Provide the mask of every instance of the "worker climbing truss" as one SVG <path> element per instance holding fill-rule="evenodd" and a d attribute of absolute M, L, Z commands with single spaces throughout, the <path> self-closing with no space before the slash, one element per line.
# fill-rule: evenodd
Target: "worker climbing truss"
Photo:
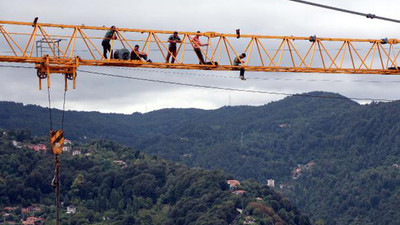
<path fill-rule="evenodd" d="M 396 39 L 362 39 L 328 38 L 314 36 L 304 37 L 252 35 L 240 34 L 239 30 L 234 34 L 226 34 L 214 32 L 206 32 L 200 33 L 203 42 L 209 44 L 200 50 L 208 64 L 199 64 L 197 56 L 189 51 L 193 51 L 193 37 L 199 33 L 179 31 L 182 42 L 177 44 L 177 56 L 171 55 L 177 63 L 165 63 L 165 57 L 169 53 L 168 38 L 175 31 L 147 30 L 124 28 L 116 28 L 116 39 L 110 40 L 112 49 L 124 48 L 131 51 L 136 44 L 140 45 L 142 51 L 152 58 L 154 62 L 147 62 L 143 59 L 137 60 L 106 59 L 103 54 L 101 44 L 105 33 L 111 28 L 80 25 L 70 25 L 39 23 L 32 22 L 0 21 L 0 62 L 36 63 L 39 78 L 47 79 L 50 86 L 50 73 L 57 73 L 66 74 L 66 79 L 73 79 L 75 88 L 76 69 L 80 66 L 136 67 L 182 69 L 213 70 L 238 70 L 242 68 L 248 71 L 281 72 L 367 74 L 400 75 L 398 64 L 400 50 L 395 47 L 400 41 Z M 46 55 L 34 56 L 34 46 L 37 39 L 47 43 L 49 51 Z M 235 66 L 234 59 L 243 52 L 248 56 L 243 60 L 239 66 Z M 59 40 L 65 40 L 60 45 Z"/>

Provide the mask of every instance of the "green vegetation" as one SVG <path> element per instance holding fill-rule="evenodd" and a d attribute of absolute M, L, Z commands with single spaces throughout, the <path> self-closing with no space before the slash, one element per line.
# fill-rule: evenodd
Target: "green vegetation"
<path fill-rule="evenodd" d="M 322 98 L 294 96 L 260 107 L 224 107 L 217 110 L 177 109 L 166 109 L 143 114 L 122 115 L 91 112 L 66 112 L 66 134 L 68 138 L 81 141 L 100 138 L 116 141 L 166 159 L 184 163 L 189 166 L 223 170 L 241 180 L 253 178 L 262 184 L 273 178 L 278 189 L 282 185 L 281 191 L 301 209 L 308 213 L 316 224 L 400 224 L 400 212 L 397 207 L 400 197 L 399 168 L 392 165 L 400 163 L 400 102 L 376 103 L 361 105 L 337 94 L 318 92 L 313 92 L 313 96 L 318 95 Z M 30 128 L 34 135 L 47 135 L 48 124 L 43 119 L 48 117 L 46 109 L 34 106 L 3 102 L 0 106 L 0 128 Z M 296 180 L 292 178 L 295 167 L 301 169 Z M 309 162 L 315 162 L 313 166 L 305 167 Z"/>
<path fill-rule="evenodd" d="M 265 185 L 261 185 L 253 180 L 243 181 L 240 188 L 246 192 L 244 196 L 233 194 L 227 182 L 229 177 L 220 171 L 208 171 L 198 168 L 192 169 L 180 164 L 170 163 L 155 156 L 149 156 L 131 148 L 121 146 L 109 141 L 92 141 L 85 144 L 72 146 L 73 149 L 79 149 L 81 153 L 74 156 L 67 151 L 60 156 L 62 202 L 63 200 L 62 224 L 105 224 L 176 225 L 213 225 L 242 224 L 246 220 L 252 220 L 260 224 L 294 224 L 305 225 L 310 224 L 309 219 L 301 214 L 288 200 L 275 192 Z M 7 206 L 14 206 L 25 207 L 32 205 L 39 205 L 43 210 L 39 215 L 44 217 L 49 223 L 54 223 L 54 191 L 50 184 L 54 174 L 54 156 L 48 152 L 44 153 L 39 153 L 25 147 L 30 144 L 47 142 L 46 138 L 31 137 L 29 131 L 23 130 L 0 132 L 0 210 Z M 22 219 L 20 209 L 16 209 L 14 213 L 7 218 L 18 222 Z M 67 214 L 65 209 L 69 206 L 76 206 L 76 213 Z M 238 209 L 244 209 L 241 215 Z M 255 199 L 262 197 L 262 201 Z"/>

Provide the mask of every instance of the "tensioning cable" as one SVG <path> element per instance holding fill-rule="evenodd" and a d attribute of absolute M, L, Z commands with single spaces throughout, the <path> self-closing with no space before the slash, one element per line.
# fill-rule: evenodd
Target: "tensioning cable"
<path fill-rule="evenodd" d="M 330 6 L 316 3 L 311 2 L 302 0 L 288 0 L 291 1 L 300 3 L 314 6 L 328 9 L 346 13 L 362 16 L 371 19 L 378 19 L 392 22 L 399 23 L 400 23 L 400 20 L 384 17 L 378 16 L 374 14 L 368 13 L 363 13 L 351 10 L 344 9 Z"/>

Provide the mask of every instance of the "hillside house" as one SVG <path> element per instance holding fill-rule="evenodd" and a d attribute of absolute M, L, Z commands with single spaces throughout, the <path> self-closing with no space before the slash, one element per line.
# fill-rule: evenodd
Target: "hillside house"
<path fill-rule="evenodd" d="M 81 152 L 81 150 L 77 149 L 73 151 L 72 154 L 74 156 L 83 154 Z"/>
<path fill-rule="evenodd" d="M 183 141 L 189 141 L 189 138 L 187 137 L 181 137 L 180 140 Z"/>
<path fill-rule="evenodd" d="M 26 146 L 28 148 L 37 152 L 40 152 L 45 153 L 47 150 L 47 146 L 43 144 L 39 144 L 33 145 L 35 144 L 30 144 Z"/>
<path fill-rule="evenodd" d="M 301 174 L 302 170 L 300 166 L 300 164 L 297 168 L 293 169 L 292 174 L 293 179 L 297 179 Z"/>
<path fill-rule="evenodd" d="M 230 189 L 236 189 L 240 184 L 241 183 L 237 180 L 227 180 L 228 186 L 229 184 Z"/>
<path fill-rule="evenodd" d="M 256 224 L 256 220 L 253 218 L 249 216 L 248 215 L 243 223 L 244 224 Z"/>
<path fill-rule="evenodd" d="M 21 213 L 24 214 L 28 214 L 34 212 L 41 212 L 41 208 L 36 206 L 28 206 L 30 207 L 22 208 L 21 209 Z"/>
<path fill-rule="evenodd" d="M 44 219 L 39 217 L 39 218 L 31 216 L 29 217 L 27 217 L 25 221 L 22 221 L 22 224 L 25 225 L 35 225 L 44 224 L 45 220 Z"/>
<path fill-rule="evenodd" d="M 267 181 L 267 185 L 270 187 L 275 187 L 275 180 L 271 179 L 268 179 Z"/>
<path fill-rule="evenodd" d="M 241 196 L 245 195 L 246 191 L 242 190 L 236 190 L 232 192 L 233 194 L 238 195 L 243 195 Z"/>
<path fill-rule="evenodd" d="M 125 166 L 126 164 L 127 163 L 122 160 L 114 160 L 113 162 L 118 165 L 121 166 Z"/>
<path fill-rule="evenodd" d="M 72 144 L 72 142 L 70 140 L 66 139 L 64 139 L 64 145 L 71 146 Z"/>
<path fill-rule="evenodd" d="M 22 148 L 22 146 L 20 142 L 13 140 L 12 143 L 14 147 L 18 148 Z"/>
<path fill-rule="evenodd" d="M 76 212 L 76 207 L 74 206 L 68 206 L 67 208 L 67 212 L 65 213 L 70 214 L 75 214 Z"/>
<path fill-rule="evenodd" d="M 4 209 L 3 210 L 7 212 L 12 212 L 18 208 L 16 207 L 12 207 L 8 206 L 10 207 L 4 207 Z"/>
<path fill-rule="evenodd" d="M 182 157 L 184 158 L 188 158 L 192 157 L 192 154 L 188 153 L 187 154 L 183 154 Z"/>
<path fill-rule="evenodd" d="M 308 169 L 313 169 L 311 168 L 317 164 L 313 161 L 311 161 L 305 165 L 305 169 L 310 170 Z"/>
<path fill-rule="evenodd" d="M 71 151 L 71 147 L 69 146 L 63 146 L 63 152 L 70 152 Z"/>
<path fill-rule="evenodd" d="M 313 161 L 310 161 L 310 162 L 304 165 L 300 164 L 298 164 L 298 166 L 292 170 L 292 175 L 293 179 L 297 179 L 302 173 L 304 171 L 310 170 L 317 164 Z"/>

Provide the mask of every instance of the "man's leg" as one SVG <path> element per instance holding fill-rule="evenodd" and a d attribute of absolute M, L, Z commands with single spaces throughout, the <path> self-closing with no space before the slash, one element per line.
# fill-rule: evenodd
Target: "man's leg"
<path fill-rule="evenodd" d="M 205 63 L 202 53 L 200 49 L 195 48 L 195 50 L 194 48 L 195 52 L 199 59 L 200 63 L 201 64 L 205 64 Z"/>
<path fill-rule="evenodd" d="M 240 70 L 240 79 L 245 80 L 246 80 L 244 77 L 245 70 L 246 69 L 242 68 Z"/>
<path fill-rule="evenodd" d="M 146 54 L 142 54 L 139 56 L 145 60 L 147 60 L 147 55 Z"/>
<path fill-rule="evenodd" d="M 168 52 L 166 58 L 166 63 L 169 63 L 169 59 L 171 55 L 169 51 Z"/>
<path fill-rule="evenodd" d="M 110 42 L 104 41 L 102 42 L 103 50 L 103 55 L 106 60 L 107 58 L 107 51 L 109 51 L 111 47 L 109 43 Z"/>
<path fill-rule="evenodd" d="M 174 63 L 175 62 L 176 54 L 177 56 L 176 52 L 177 54 L 176 49 L 177 48 L 174 48 L 170 49 L 170 50 L 173 56 L 171 60 L 171 63 Z"/>

